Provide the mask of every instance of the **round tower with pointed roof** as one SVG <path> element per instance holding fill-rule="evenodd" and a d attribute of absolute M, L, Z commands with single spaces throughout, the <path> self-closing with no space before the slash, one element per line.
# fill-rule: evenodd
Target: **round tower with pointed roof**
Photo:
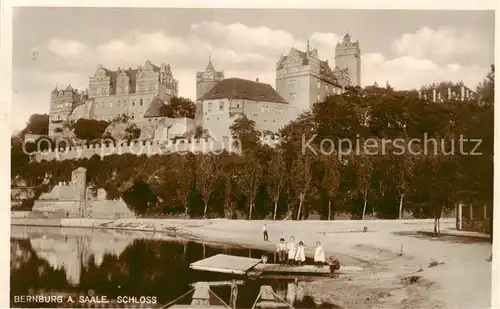
<path fill-rule="evenodd" d="M 351 41 L 351 35 L 347 32 L 346 32 L 341 42 L 338 42 L 335 49 L 335 64 L 340 70 L 347 69 L 349 74 L 349 78 L 353 86 L 361 86 L 361 53 L 360 46 L 358 41 Z"/>

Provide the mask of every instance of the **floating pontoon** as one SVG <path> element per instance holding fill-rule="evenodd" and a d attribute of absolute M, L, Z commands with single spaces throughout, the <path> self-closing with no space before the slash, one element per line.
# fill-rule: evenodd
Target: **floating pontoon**
<path fill-rule="evenodd" d="M 293 266 L 277 264 L 269 264 L 263 263 L 261 259 L 257 259 L 219 254 L 214 256 L 195 262 L 190 265 L 190 269 L 198 270 L 232 274 L 245 275 L 275 274 L 294 275 L 301 275 L 324 276 L 329 275 L 332 273 L 329 266 L 304 265 L 302 266 Z M 362 268 L 354 266 L 340 266 L 339 270 L 335 270 L 335 274 L 348 274 L 362 272 Z"/>

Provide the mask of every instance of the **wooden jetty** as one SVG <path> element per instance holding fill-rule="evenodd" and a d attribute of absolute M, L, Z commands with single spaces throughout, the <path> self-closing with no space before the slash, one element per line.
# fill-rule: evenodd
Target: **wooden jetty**
<path fill-rule="evenodd" d="M 198 309 L 202 308 L 217 309 L 233 309 L 228 305 L 223 300 L 210 290 L 210 286 L 208 282 L 198 282 L 194 284 L 194 288 L 188 292 L 171 302 L 160 308 L 181 309 L 186 309 L 191 308 Z M 192 299 L 190 304 L 175 304 L 190 293 L 193 293 Z"/>
<path fill-rule="evenodd" d="M 296 266 L 292 266 L 277 264 L 259 264 L 252 268 L 253 274 L 278 274 L 301 275 L 330 275 L 331 273 L 329 265 L 324 266 L 308 265 Z M 340 266 L 340 269 L 336 270 L 334 274 L 346 274 L 362 272 L 363 270 L 362 268 L 353 266 Z"/>
<path fill-rule="evenodd" d="M 228 255 L 222 254 L 216 255 L 190 264 L 190 268 L 196 270 L 209 271 L 223 273 L 244 275 L 257 264 L 261 263 L 261 259 L 257 259 L 235 256 Z"/>
<path fill-rule="evenodd" d="M 292 305 L 291 305 L 276 294 L 273 290 L 271 286 L 265 285 L 260 287 L 260 291 L 253 305 L 252 309 L 259 308 L 289 308 L 294 309 Z"/>
<path fill-rule="evenodd" d="M 302 266 L 293 266 L 277 264 L 267 264 L 258 259 L 220 254 L 195 262 L 190 265 L 191 269 L 232 274 L 257 276 L 263 274 L 275 274 L 321 276 L 326 276 L 332 274 L 329 266 L 304 265 Z M 349 274 L 363 272 L 362 268 L 354 266 L 339 266 L 341 267 L 333 272 L 336 274 Z"/>

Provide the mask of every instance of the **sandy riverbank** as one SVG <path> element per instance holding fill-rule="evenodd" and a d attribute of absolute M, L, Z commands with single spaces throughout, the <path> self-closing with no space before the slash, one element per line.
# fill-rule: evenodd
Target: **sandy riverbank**
<path fill-rule="evenodd" d="M 363 266 L 364 273 L 336 279 L 322 279 L 305 285 L 305 291 L 319 301 L 333 302 L 344 308 L 489 308 L 491 295 L 491 263 L 486 261 L 491 255 L 491 245 L 486 242 L 457 240 L 453 237 L 445 237 L 434 239 L 413 234 L 420 230 L 432 231 L 433 220 L 420 220 L 326 221 L 267 221 L 271 242 L 264 242 L 260 230 L 265 221 L 226 220 L 222 219 L 202 220 L 127 219 L 113 220 L 50 219 L 46 221 L 42 219 L 12 218 L 11 223 L 15 225 L 49 225 L 54 226 L 108 228 L 160 232 L 186 237 L 191 240 L 231 244 L 260 249 L 274 250 L 276 241 L 281 237 L 288 238 L 293 235 L 298 240 L 302 240 L 308 247 L 307 255 L 311 255 L 317 240 L 322 242 L 328 254 L 336 256 L 342 264 Z M 441 229 L 445 231 L 454 227 L 454 220 L 442 220 Z M 445 263 L 431 268 L 427 267 L 432 259 Z M 412 283 L 406 280 L 412 274 L 420 277 L 419 281 Z M 364 226 L 368 227 L 367 233 L 361 232 Z M 403 255 L 399 256 L 401 245 L 403 246 Z M 423 272 L 417 272 L 422 265 Z"/>

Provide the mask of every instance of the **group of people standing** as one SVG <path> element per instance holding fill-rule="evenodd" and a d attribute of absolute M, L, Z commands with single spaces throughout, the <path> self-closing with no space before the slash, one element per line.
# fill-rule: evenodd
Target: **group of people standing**
<path fill-rule="evenodd" d="M 278 260 L 281 265 L 302 265 L 306 262 L 305 251 L 305 244 L 301 241 L 297 244 L 295 240 L 294 236 L 291 236 L 289 241 L 286 244 L 284 238 L 280 238 L 280 240 L 277 246 L 277 250 Z M 314 258 L 314 263 L 318 266 L 323 266 L 326 262 L 325 253 L 321 243 L 317 240 Z M 264 241 L 269 241 L 268 229 L 266 223 L 262 228 L 263 235 Z"/>

